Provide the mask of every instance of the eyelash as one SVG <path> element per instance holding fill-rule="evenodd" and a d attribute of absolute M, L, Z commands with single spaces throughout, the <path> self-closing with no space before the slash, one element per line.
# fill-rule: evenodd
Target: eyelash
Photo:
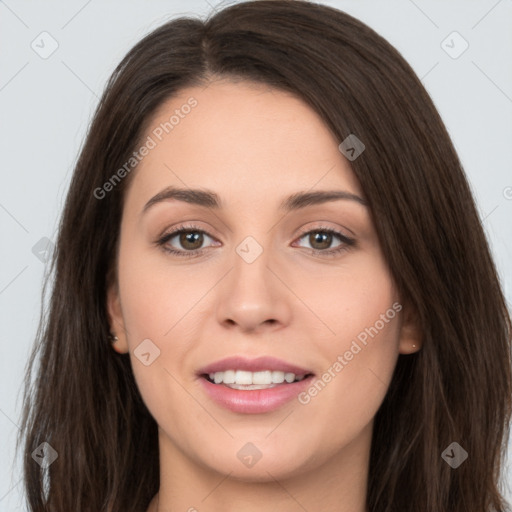
<path fill-rule="evenodd" d="M 213 238 L 210 234 L 197 226 L 193 225 L 180 225 L 173 231 L 165 234 L 155 242 L 164 251 L 175 256 L 188 258 L 192 257 L 199 256 L 206 250 L 206 248 L 187 251 L 171 249 L 166 245 L 169 240 L 183 233 L 201 233 Z M 334 257 L 343 252 L 348 250 L 356 244 L 355 240 L 331 228 L 324 227 L 320 227 L 302 232 L 299 236 L 298 240 L 311 233 L 325 233 L 333 235 L 339 238 L 342 244 L 334 249 L 321 250 L 315 249 L 308 249 L 314 254 L 318 254 L 324 257 Z"/>

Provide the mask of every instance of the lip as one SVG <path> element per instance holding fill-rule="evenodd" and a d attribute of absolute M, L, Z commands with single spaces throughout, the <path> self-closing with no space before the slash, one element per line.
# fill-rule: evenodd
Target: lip
<path fill-rule="evenodd" d="M 299 393 L 309 386 L 315 375 L 312 374 L 302 380 L 291 383 L 279 384 L 272 388 L 257 390 L 239 390 L 230 388 L 222 384 L 215 384 L 202 377 L 199 379 L 204 390 L 209 397 L 219 405 L 233 412 L 247 414 L 259 414 L 273 411 L 280 408 L 286 403 L 296 398 Z"/>
<path fill-rule="evenodd" d="M 235 356 L 222 359 L 210 364 L 202 368 L 198 371 L 198 375 L 200 375 L 231 370 L 241 370 L 254 372 L 267 370 L 274 371 L 282 371 L 299 375 L 305 375 L 309 373 L 313 373 L 311 370 L 305 369 L 282 360 L 272 357 L 266 356 L 250 359 L 239 356 Z"/>
<path fill-rule="evenodd" d="M 200 369 L 198 373 L 202 388 L 209 397 L 219 405 L 233 412 L 248 414 L 259 414 L 273 411 L 278 409 L 288 402 L 296 398 L 299 393 L 309 386 L 314 377 L 313 372 L 309 370 L 276 358 L 266 356 L 252 359 L 237 356 L 223 359 L 210 364 Z M 241 370 L 254 372 L 267 370 L 274 371 L 281 371 L 298 375 L 309 375 L 300 381 L 289 383 L 278 384 L 271 388 L 256 390 L 243 390 L 233 389 L 221 384 L 214 384 L 205 378 L 208 374 L 228 370 Z"/>

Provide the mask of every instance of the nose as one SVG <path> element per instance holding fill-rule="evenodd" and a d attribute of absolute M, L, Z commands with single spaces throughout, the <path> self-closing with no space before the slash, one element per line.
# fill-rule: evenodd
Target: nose
<path fill-rule="evenodd" d="M 275 258 L 271 257 L 270 251 L 265 249 L 254 261 L 248 260 L 236 253 L 234 255 L 231 269 L 220 284 L 218 291 L 217 319 L 225 328 L 238 329 L 244 333 L 253 332 L 273 331 L 281 328 L 289 323 L 292 315 L 291 301 L 293 297 L 292 292 L 286 287 L 286 277 L 281 270 Z"/>

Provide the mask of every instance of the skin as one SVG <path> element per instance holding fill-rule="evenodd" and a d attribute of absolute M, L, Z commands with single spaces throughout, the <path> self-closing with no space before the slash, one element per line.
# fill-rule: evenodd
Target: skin
<path fill-rule="evenodd" d="M 366 512 L 368 467 L 374 417 L 385 396 L 399 355 L 419 351 L 422 341 L 404 306 L 307 405 L 294 399 L 276 411 L 263 414 L 236 414 L 214 403 L 204 392 L 196 370 L 228 355 L 273 356 L 309 369 L 319 377 L 348 350 L 356 337 L 400 301 L 383 254 L 367 207 L 353 200 L 336 200 L 284 214 L 278 207 L 283 198 L 300 191 L 343 190 L 365 198 L 348 161 L 338 149 L 339 143 L 317 114 L 296 96 L 257 84 L 217 80 L 204 87 L 187 88 L 161 106 L 145 136 L 193 96 L 199 103 L 140 163 L 126 194 L 120 234 L 117 281 L 108 291 L 108 309 L 112 330 L 119 338 L 113 348 L 120 353 L 129 351 L 135 378 L 144 401 L 158 424 L 161 476 L 160 489 L 147 511 L 308 511 Z M 172 199 L 157 203 L 141 214 L 147 201 L 167 186 L 210 189 L 218 194 L 224 206 L 218 211 Z M 189 259 L 167 254 L 155 241 L 181 224 L 191 222 L 209 235 L 195 245 L 174 237 L 166 245 L 184 252 L 200 246 L 205 252 Z M 335 235 L 327 248 L 305 233 L 327 227 L 355 239 L 356 244 L 329 258 L 320 253 L 343 244 Z M 235 248 L 248 236 L 252 236 L 264 250 L 250 265 L 238 255 Z M 161 354 L 147 367 L 133 353 L 144 339 L 151 339 Z M 263 456 L 253 467 L 245 467 L 236 454 L 248 441 L 255 445 Z"/>

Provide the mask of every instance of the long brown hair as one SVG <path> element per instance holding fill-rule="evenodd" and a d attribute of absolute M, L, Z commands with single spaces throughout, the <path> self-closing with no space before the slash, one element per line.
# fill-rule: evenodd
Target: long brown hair
<path fill-rule="evenodd" d="M 511 416 L 511 323 L 490 252 L 462 166 L 436 108 L 413 70 L 393 47 L 366 25 L 340 10 L 299 0 L 259 0 L 231 5 L 205 20 L 184 17 L 167 22 L 142 39 L 123 59 L 108 82 L 76 164 L 61 221 L 51 272 L 53 280 L 50 299 L 27 370 L 22 426 L 24 442 L 24 481 L 30 511 L 144 511 L 159 486 L 157 425 L 143 403 L 134 380 L 128 354 L 115 354 L 108 341 L 109 325 L 106 309 L 106 289 L 114 273 L 124 191 L 136 169 L 100 200 L 95 193 L 131 157 L 157 107 L 186 86 L 205 85 L 212 76 L 255 81 L 293 93 L 314 108 L 340 142 L 353 133 L 365 144 L 365 151 L 350 164 L 368 200 L 383 251 L 403 301 L 415 315 L 423 336 L 423 347 L 415 356 L 400 356 L 388 393 L 376 416 L 371 451 L 367 501 L 370 512 L 442 512 L 504 512 L 507 508 L 499 489 Z M 440 455 L 455 441 L 468 453 L 468 459 L 455 470 Z M 31 453 L 45 441 L 59 454 L 48 468 L 35 463 Z"/>

